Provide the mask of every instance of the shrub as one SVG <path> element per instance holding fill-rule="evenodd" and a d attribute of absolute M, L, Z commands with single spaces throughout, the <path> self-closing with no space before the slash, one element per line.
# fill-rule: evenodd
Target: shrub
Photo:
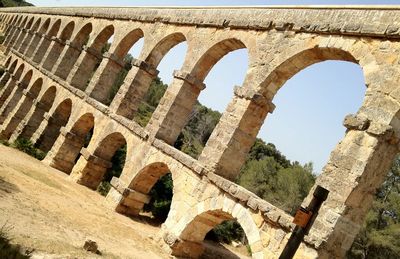
<path fill-rule="evenodd" d="M 31 258 L 30 254 L 34 251 L 32 250 L 28 250 L 24 253 L 19 245 L 14 245 L 10 243 L 11 241 L 7 233 L 11 228 L 11 227 L 4 224 L 0 229 L 0 258 L 15 259 L 22 259 Z"/>
<path fill-rule="evenodd" d="M 46 155 L 46 153 L 34 147 L 33 143 L 29 140 L 22 138 L 18 138 L 18 139 L 14 141 L 14 142 L 11 146 L 37 159 L 42 160 L 43 160 Z"/>

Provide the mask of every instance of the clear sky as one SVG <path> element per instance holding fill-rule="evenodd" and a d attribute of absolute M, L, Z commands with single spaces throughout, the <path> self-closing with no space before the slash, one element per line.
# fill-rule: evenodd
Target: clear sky
<path fill-rule="evenodd" d="M 290 159 L 305 163 L 310 161 L 314 162 L 314 171 L 318 174 L 327 161 L 331 151 L 344 135 L 345 129 L 341 124 L 345 115 L 356 112 L 360 106 L 365 92 L 363 73 L 358 65 L 346 62 L 332 61 L 325 61 L 311 66 L 301 71 L 286 83 L 277 94 L 273 101 L 276 106 L 274 113 L 269 115 L 259 133 L 259 137 L 276 145 L 278 149 Z M 108 0 L 87 1 L 77 0 L 27 0 L 37 6 L 154 6 L 158 5 L 183 6 L 238 5 L 279 5 L 308 4 L 315 5 L 323 3 L 336 5 L 349 4 L 359 5 L 376 4 L 400 4 L 400 0 L 373 0 L 360 1 L 344 0 L 326 1 L 306 0 L 302 1 L 276 0 L 267 1 L 253 0 L 246 1 L 234 0 L 204 0 L 200 1 L 192 0 L 159 1 L 155 0 L 116 0 L 112 1 Z M 223 112 L 233 95 L 233 86 L 242 84 L 247 68 L 247 51 L 243 49 L 232 52 L 215 65 L 205 80 L 207 87 L 201 94 L 199 98 L 200 102 L 213 109 Z M 171 83 L 173 70 L 181 68 L 187 47 L 186 43 L 181 43 L 170 51 L 159 65 L 160 76 L 165 83 Z M 138 41 L 130 51 L 134 57 L 139 55 L 143 41 Z"/>

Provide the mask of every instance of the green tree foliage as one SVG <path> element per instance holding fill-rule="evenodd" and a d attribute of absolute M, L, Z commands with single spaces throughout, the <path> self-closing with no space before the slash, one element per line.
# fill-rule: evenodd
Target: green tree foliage
<path fill-rule="evenodd" d="M 147 93 L 146 94 L 143 101 L 139 106 L 138 108 L 138 112 L 134 115 L 134 119 L 137 123 L 143 127 L 146 126 L 156 108 L 165 92 L 167 88 L 167 85 L 163 83 L 159 77 L 156 77 L 152 82 Z"/>
<path fill-rule="evenodd" d="M 161 222 L 163 222 L 166 220 L 168 213 L 170 209 L 173 193 L 173 185 L 172 176 L 170 172 L 160 178 L 152 188 L 150 192 L 151 199 L 149 203 L 144 206 L 143 210 L 151 212 L 154 217 Z"/>
<path fill-rule="evenodd" d="M 113 177 L 118 177 L 121 175 L 123 168 L 125 164 L 127 148 L 127 145 L 124 145 L 116 151 L 111 160 L 112 164 L 112 167 L 108 169 L 102 181 L 98 187 L 97 190 L 102 195 L 106 196 L 109 191 L 111 187 L 110 182 Z"/>
<path fill-rule="evenodd" d="M 0 0 L 0 7 L 9 7 L 26 6 L 33 6 L 33 4 L 27 2 L 22 0 Z"/>
<path fill-rule="evenodd" d="M 370 258 L 400 258 L 400 156 L 398 156 L 394 162 L 382 187 L 378 190 L 374 201 L 372 207 L 368 213 L 361 230 L 355 240 L 348 254 L 348 258 L 355 258 L 359 259 Z"/>

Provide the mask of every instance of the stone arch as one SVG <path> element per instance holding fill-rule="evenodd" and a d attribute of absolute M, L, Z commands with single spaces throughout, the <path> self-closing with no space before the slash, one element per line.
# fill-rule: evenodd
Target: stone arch
<path fill-rule="evenodd" d="M 87 23 L 83 26 L 82 26 L 74 38 L 69 44 L 68 48 L 64 55 L 59 57 L 62 59 L 56 68 L 55 75 L 63 79 L 67 78 L 69 73 L 77 60 L 82 50 L 82 46 L 86 43 L 89 38 L 90 34 L 92 31 L 92 23 Z"/>
<path fill-rule="evenodd" d="M 25 19 L 16 27 L 18 28 L 15 32 L 15 36 L 14 34 L 13 38 L 10 43 L 13 48 L 19 45 L 20 42 L 25 34 L 24 28 L 25 30 L 26 28 L 29 23 L 28 22 L 29 16 L 25 16 Z"/>
<path fill-rule="evenodd" d="M 37 31 L 39 27 L 41 22 L 41 18 L 38 18 L 34 24 L 30 27 L 30 33 L 27 33 L 25 37 L 22 42 L 20 47 L 19 50 L 20 53 L 24 53 L 29 44 L 34 37 L 36 32 Z"/>
<path fill-rule="evenodd" d="M 254 142 L 268 112 L 272 112 L 274 108 L 272 102 L 272 98 L 281 86 L 289 79 L 301 70 L 315 63 L 327 60 L 340 60 L 356 62 L 355 58 L 348 52 L 340 49 L 332 48 L 307 47 L 307 49 L 300 50 L 296 49 L 296 54 L 293 54 L 289 57 L 285 57 L 277 64 L 279 64 L 256 89 L 257 94 L 247 94 L 246 91 L 251 90 L 239 88 L 235 89 L 235 96 L 224 113 L 209 139 L 198 160 L 206 164 L 211 168 L 218 168 L 219 174 L 227 178 L 232 180 L 236 179 L 240 169 L 243 164 L 250 149 Z M 226 129 L 227 124 L 231 130 L 229 133 Z M 226 148 L 220 149 L 216 146 L 225 146 Z M 226 142 L 221 143 L 221 139 L 226 139 Z M 239 143 L 235 145 L 226 144 L 229 143 Z M 233 114 L 238 119 L 233 118 Z"/>
<path fill-rule="evenodd" d="M 16 67 L 19 60 L 17 59 L 15 59 L 12 64 L 11 64 L 9 68 L 9 72 L 12 73 L 14 72 Z"/>
<path fill-rule="evenodd" d="M 265 79 L 258 88 L 261 90 L 258 92 L 267 98 L 272 98 L 283 84 L 292 77 L 299 72 L 309 66 L 316 63 L 329 60 L 336 60 L 352 62 L 358 64 L 358 62 L 354 56 L 349 52 L 341 49 L 335 48 L 328 48 L 314 47 L 314 48 L 302 50 L 290 57 L 280 63 Z"/>
<path fill-rule="evenodd" d="M 99 142 L 94 150 L 93 155 L 89 153 L 85 148 L 81 150 L 82 155 L 79 161 L 75 166 L 71 175 L 72 178 L 77 180 L 78 183 L 87 186 L 88 188 L 95 189 L 99 186 L 108 168 L 112 166 L 111 160 L 117 150 L 127 144 L 125 137 L 119 132 L 115 132 L 110 134 L 109 134 Z M 83 168 L 80 171 L 79 167 Z M 84 166 L 81 166 L 83 162 Z"/>
<path fill-rule="evenodd" d="M 239 49 L 246 48 L 244 43 L 238 39 L 234 38 L 230 38 L 221 41 L 215 44 L 204 53 L 199 59 L 194 66 L 190 74 L 198 79 L 198 80 L 203 81 L 206 77 L 215 64 L 226 55 L 231 52 Z"/>
<path fill-rule="evenodd" d="M 85 113 L 73 124 L 72 128 L 68 132 L 66 128 L 64 128 L 61 131 L 63 141 L 57 149 L 56 149 L 54 157 L 51 162 L 51 166 L 65 173 L 70 174 L 73 168 L 82 148 L 87 140 L 86 138 L 89 133 L 93 130 L 95 123 L 95 119 L 92 113 Z"/>
<path fill-rule="evenodd" d="M 45 54 L 51 43 L 51 38 L 56 36 L 58 33 L 61 26 L 61 19 L 57 19 L 51 26 L 49 31 L 45 34 L 43 35 L 41 43 L 33 54 L 33 59 L 36 63 L 40 63 L 44 57 Z"/>
<path fill-rule="evenodd" d="M 144 36 L 143 30 L 139 29 L 134 29 L 127 34 L 117 43 L 114 51 L 113 52 L 116 57 L 120 60 L 124 60 L 123 59 L 130 49 L 138 40 Z"/>
<path fill-rule="evenodd" d="M 31 17 L 26 23 L 23 27 L 24 30 L 21 31 L 19 36 L 14 45 L 14 47 L 17 51 L 18 50 L 20 45 L 27 34 L 28 34 L 26 30 L 29 30 L 30 30 L 31 27 L 35 18 L 33 17 Z"/>
<path fill-rule="evenodd" d="M 17 111 L 9 116 L 8 115 L 8 120 L 4 124 L 3 129 L 1 132 L 1 137 L 5 139 L 9 139 L 19 124 L 25 117 L 33 105 L 35 100 L 38 96 L 41 90 L 43 83 L 43 78 L 38 78 L 32 85 L 29 89 L 25 96 L 20 103 L 15 109 Z"/>
<path fill-rule="evenodd" d="M 143 206 L 149 202 L 151 198 L 148 194 L 152 188 L 161 177 L 171 172 L 167 164 L 160 162 L 155 162 L 146 166 L 139 171 L 135 176 L 131 182 L 128 187 L 129 192 L 125 194 L 123 198 L 116 208 L 117 212 L 133 216 L 138 215 L 143 208 Z"/>
<path fill-rule="evenodd" d="M 148 91 L 151 84 L 158 74 L 157 67 L 161 61 L 171 49 L 180 43 L 186 41 L 186 37 L 182 33 L 178 32 L 170 34 L 159 41 L 153 48 L 145 59 L 146 68 L 138 68 L 134 78 L 131 80 L 130 85 L 125 85 L 124 87 L 128 88 L 123 98 L 116 99 L 111 106 L 113 107 L 117 106 L 116 113 L 129 119 L 133 119 L 140 103 Z"/>
<path fill-rule="evenodd" d="M 4 67 L 8 69 L 12 59 L 12 56 L 8 56 L 10 57 L 6 60 Z"/>
<path fill-rule="evenodd" d="M 47 31 L 50 25 L 51 20 L 52 19 L 48 18 L 40 25 L 39 25 L 40 27 L 34 35 L 32 40 L 28 46 L 26 50 L 25 56 L 30 57 L 34 54 L 35 49 L 39 44 L 42 37 L 40 36 L 43 35 L 47 32 Z"/>
<path fill-rule="evenodd" d="M 87 86 L 88 81 L 90 81 L 93 74 L 97 67 L 99 66 L 102 59 L 102 52 L 101 54 L 103 48 L 114 33 L 114 25 L 108 25 L 100 31 L 91 43 L 87 43 L 89 47 L 85 50 L 84 56 L 81 62 L 76 65 L 76 69 L 71 72 L 70 73 L 67 79 L 71 85 L 81 90 L 85 90 Z"/>
<path fill-rule="evenodd" d="M 0 108 L 4 104 L 6 100 L 10 95 L 14 89 L 16 85 L 18 85 L 20 79 L 22 75 L 25 68 L 25 67 L 24 63 L 21 63 L 15 73 L 11 72 L 12 74 L 10 80 L 8 80 L 6 84 L 0 92 Z"/>
<path fill-rule="evenodd" d="M 23 94 L 23 90 L 27 88 L 30 83 L 32 76 L 33 72 L 34 71 L 30 70 L 29 71 L 25 73 L 20 82 L 13 88 L 9 94 L 9 95 L 0 109 L 0 124 L 2 124 L 10 112 L 13 110 Z"/>
<path fill-rule="evenodd" d="M 26 118 L 27 122 L 17 127 L 21 127 L 21 132 L 17 137 L 27 139 L 31 139 L 33 135 L 39 127 L 43 120 L 45 115 L 51 108 L 55 99 L 56 95 L 56 87 L 51 85 L 39 98 L 40 100 L 36 102 L 34 107 L 28 113 Z M 14 138 L 10 140 L 15 140 Z"/>
<path fill-rule="evenodd" d="M 132 46 L 144 35 L 142 29 L 134 29 L 127 34 L 119 41 L 112 45 L 109 52 L 105 53 L 105 57 L 97 70 L 98 76 L 94 76 L 85 92 L 90 92 L 90 96 L 102 103 L 108 105 L 112 101 L 111 90 L 115 83 L 118 76 L 124 68 L 125 64 L 124 58 L 128 53 Z"/>
<path fill-rule="evenodd" d="M 261 242 L 260 232 L 249 210 L 227 197 L 215 197 L 199 203 L 186 212 L 184 217 L 179 219 L 177 223 L 173 227 L 173 234 L 177 238 L 172 242 L 166 242 L 172 247 L 172 255 L 193 258 L 197 258 L 203 253 L 204 249 L 202 243 L 207 233 L 216 226 L 227 220 L 235 220 L 240 224 L 244 231 L 252 251 L 252 258 L 263 258 L 263 254 Z"/>
<path fill-rule="evenodd" d="M 177 32 L 168 35 L 158 42 L 146 58 L 145 61 L 149 64 L 154 67 L 157 67 L 165 55 L 175 46 L 182 42 L 186 41 L 186 39 L 185 35 L 179 32 Z"/>
<path fill-rule="evenodd" d="M 180 133 L 187 123 L 190 116 L 197 101 L 201 91 L 205 89 L 205 85 L 203 82 L 209 72 L 218 61 L 226 55 L 231 52 L 239 49 L 246 48 L 245 44 L 241 41 L 235 38 L 229 38 L 227 39 L 221 40 L 213 45 L 204 52 L 196 62 L 192 69 L 187 69 L 191 71 L 176 71 L 174 74 L 174 79 L 172 83 L 168 88 L 163 98 L 166 96 L 173 96 L 174 105 L 169 106 L 170 104 L 162 99 L 159 103 L 164 103 L 168 105 L 168 108 L 161 107 L 156 110 L 149 123 L 146 127 L 150 129 L 157 124 L 158 130 L 155 134 L 157 137 L 172 145 L 176 142 Z M 163 125 L 158 126 L 159 123 L 167 125 L 169 126 L 167 127 Z M 168 112 L 163 112 L 164 108 Z M 159 118 L 163 118 L 161 123 Z"/>
<path fill-rule="evenodd" d="M 65 47 L 66 41 L 70 39 L 73 33 L 75 27 L 75 23 L 74 21 L 70 21 L 62 30 L 60 34 L 55 41 L 54 39 L 53 41 L 53 45 L 44 62 L 43 61 L 43 66 L 46 70 L 51 71 L 55 63 L 56 63 L 62 52 Z"/>
<path fill-rule="evenodd" d="M 50 150 L 60 133 L 60 129 L 66 125 L 68 121 L 71 114 L 72 105 L 72 101 L 68 98 L 61 102 L 50 117 L 44 116 L 47 121 L 47 125 L 46 127 L 34 145 L 44 152 L 48 152 Z"/>
<path fill-rule="evenodd" d="M 101 50 L 114 33 L 114 29 L 115 30 L 113 25 L 108 25 L 102 29 L 93 40 L 90 44 L 89 44 L 91 48 L 95 49 L 96 51 L 100 52 Z"/>
<path fill-rule="evenodd" d="M 11 77 L 14 72 L 18 62 L 18 59 L 15 59 L 12 63 L 12 58 L 11 55 L 9 59 L 9 64 L 5 66 L 7 70 L 5 71 L 4 72 L 0 79 L 0 97 L 5 89 L 4 88 L 7 84 Z"/>

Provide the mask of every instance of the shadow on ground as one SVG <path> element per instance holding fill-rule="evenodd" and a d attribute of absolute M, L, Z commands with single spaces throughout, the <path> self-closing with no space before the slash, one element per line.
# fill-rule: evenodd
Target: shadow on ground
<path fill-rule="evenodd" d="M 4 180 L 4 178 L 0 176 L 0 197 L 1 197 L 5 195 L 17 192 L 20 192 L 20 190 L 17 186 L 12 183 L 10 183 Z"/>

